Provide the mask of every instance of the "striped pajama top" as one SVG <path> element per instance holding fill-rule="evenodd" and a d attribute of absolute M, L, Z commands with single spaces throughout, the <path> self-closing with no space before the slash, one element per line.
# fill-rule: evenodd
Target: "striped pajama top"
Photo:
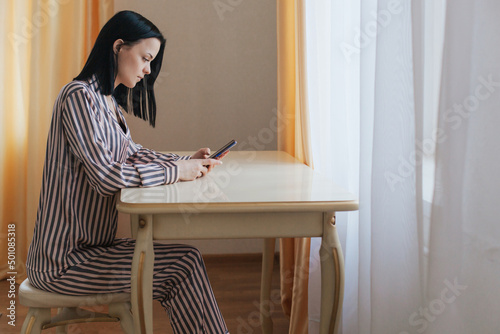
<path fill-rule="evenodd" d="M 62 88 L 55 102 L 48 140 L 40 197 L 33 239 L 28 252 L 27 269 L 38 273 L 47 282 L 55 280 L 70 267 L 96 257 L 103 253 L 107 247 L 114 243 L 117 226 L 116 196 L 120 189 L 127 187 L 146 187 L 178 182 L 177 166 L 173 162 L 179 159 L 190 159 L 172 154 L 163 154 L 144 148 L 133 142 L 125 120 L 122 114 L 118 112 L 123 128 L 113 115 L 117 114 L 108 107 L 105 96 L 99 92 L 95 77 L 88 81 L 73 81 Z M 117 103 L 113 100 L 114 106 L 118 108 Z"/>

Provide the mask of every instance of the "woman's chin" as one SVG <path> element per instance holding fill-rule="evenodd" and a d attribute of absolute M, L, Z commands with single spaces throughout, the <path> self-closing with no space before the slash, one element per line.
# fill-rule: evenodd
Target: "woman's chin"
<path fill-rule="evenodd" d="M 126 87 L 131 89 L 135 87 L 137 83 L 138 82 L 133 82 L 135 83 L 124 83 L 124 84 Z"/>

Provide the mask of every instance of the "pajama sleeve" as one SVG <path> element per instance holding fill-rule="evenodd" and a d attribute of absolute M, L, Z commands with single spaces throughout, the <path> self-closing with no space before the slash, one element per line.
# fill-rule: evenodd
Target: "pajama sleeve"
<path fill-rule="evenodd" d="M 111 196 L 121 189 L 127 187 L 147 187 L 177 182 L 179 177 L 177 167 L 172 161 L 161 161 L 154 159 L 145 163 L 136 163 L 129 161 L 122 162 L 113 160 L 113 151 L 121 147 L 110 147 L 106 134 L 109 130 L 102 119 L 101 111 L 97 110 L 88 92 L 83 88 L 71 91 L 65 99 L 62 112 L 62 123 L 68 142 L 70 150 L 82 164 L 90 185 L 102 196 Z"/>
<path fill-rule="evenodd" d="M 167 153 L 167 154 L 144 148 L 139 144 L 135 144 L 131 139 L 130 142 L 127 153 L 129 157 L 128 156 L 127 163 L 137 164 L 158 163 L 162 164 L 167 163 L 174 161 L 181 160 L 186 160 L 190 159 L 190 156 L 179 156 L 175 154 L 171 153 Z"/>

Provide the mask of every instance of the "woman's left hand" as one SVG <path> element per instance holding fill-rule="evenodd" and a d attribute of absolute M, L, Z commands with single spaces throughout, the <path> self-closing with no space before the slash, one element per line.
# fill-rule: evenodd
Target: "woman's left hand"
<path fill-rule="evenodd" d="M 196 153 L 191 156 L 191 159 L 208 159 L 211 153 L 210 148 L 200 148 Z M 207 168 L 207 173 L 211 171 L 212 170 L 214 166 L 212 165 L 208 165 Z"/>
<path fill-rule="evenodd" d="M 208 159 L 211 153 L 210 148 L 201 148 L 195 153 L 191 156 L 191 159 Z M 220 160 L 224 157 L 230 152 L 228 151 L 216 158 L 216 160 Z M 213 169 L 214 165 L 210 165 L 206 168 L 208 168 L 208 172 L 209 172 Z"/>

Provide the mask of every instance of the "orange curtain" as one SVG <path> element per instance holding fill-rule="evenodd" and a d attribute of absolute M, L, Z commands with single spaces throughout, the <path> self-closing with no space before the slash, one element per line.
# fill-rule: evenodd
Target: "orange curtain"
<path fill-rule="evenodd" d="M 312 158 L 310 144 L 309 116 L 307 106 L 307 98 L 305 32 L 305 0 L 277 0 L 278 78 L 278 149 L 287 152 L 302 162 L 312 167 Z M 308 333 L 308 286 L 310 243 L 310 238 L 287 238 L 280 241 L 281 299 L 284 312 L 290 317 L 289 333 L 298 334 Z"/>
<path fill-rule="evenodd" d="M 80 72 L 101 27 L 114 13 L 113 0 L 72 1 L 68 0 L 10 0 L 0 2 L 0 34 L 3 38 L 0 43 L 0 103 L 1 109 L 0 152 L 0 279 L 16 273 L 18 282 L 25 278 L 25 261 L 35 222 L 45 151 L 46 140 L 51 118 L 53 104 L 60 89 Z"/>

